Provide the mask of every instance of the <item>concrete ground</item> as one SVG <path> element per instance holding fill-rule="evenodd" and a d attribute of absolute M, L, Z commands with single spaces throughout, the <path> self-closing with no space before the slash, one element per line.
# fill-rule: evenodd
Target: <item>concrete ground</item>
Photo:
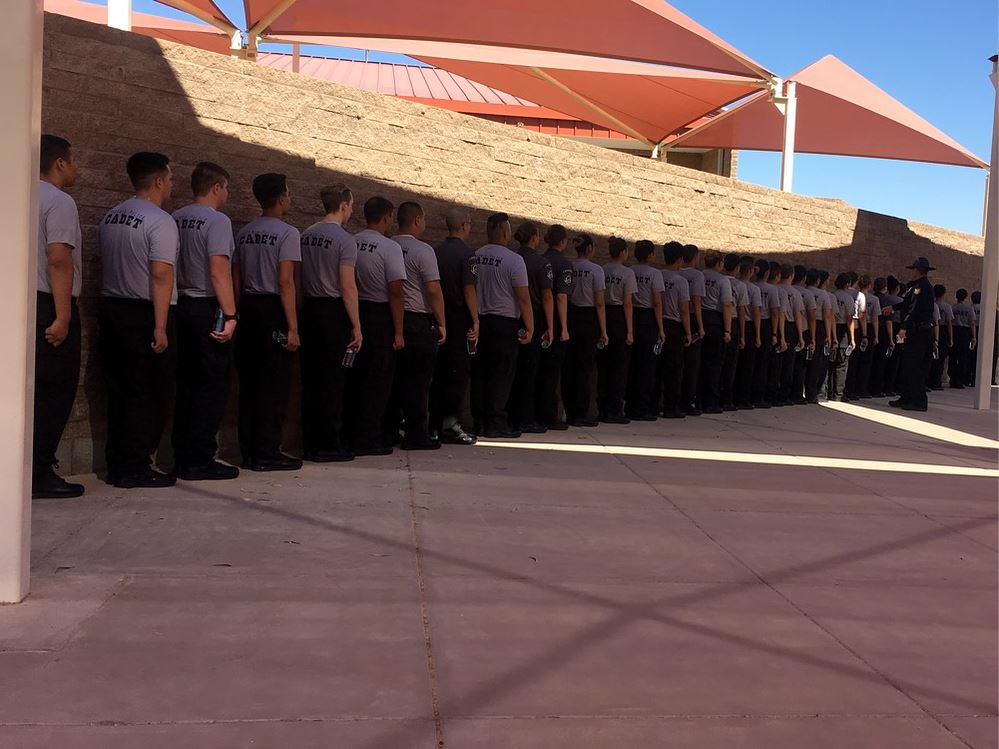
<path fill-rule="evenodd" d="M 926 422 L 959 430 L 930 437 L 877 423 L 884 401 L 848 413 L 815 406 L 541 435 L 532 441 L 574 450 L 488 446 L 396 455 L 281 474 L 246 474 L 236 483 L 180 484 L 169 491 L 120 491 L 88 478 L 82 501 L 34 503 L 34 592 L 22 605 L 0 608 L 0 747 L 30 749 L 215 747 L 553 749 L 696 747 L 934 749 L 997 747 L 997 412 L 970 412 L 971 392 L 935 394 Z"/>

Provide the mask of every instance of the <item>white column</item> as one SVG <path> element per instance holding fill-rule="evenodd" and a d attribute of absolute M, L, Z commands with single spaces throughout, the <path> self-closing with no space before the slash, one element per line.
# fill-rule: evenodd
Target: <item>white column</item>
<path fill-rule="evenodd" d="M 292 46 L 292 72 L 300 72 L 300 44 L 296 42 Z"/>
<path fill-rule="evenodd" d="M 37 232 L 38 154 L 40 133 L 42 25 L 42 0 L 20 0 L 5 7 L 5 43 L 0 46 L 0 73 L 5 104 L 0 109 L 0 163 L 4 164 L 4 175 L 0 182 L 0 223 L 4 224 L 9 252 L 5 253 L 4 270 L 0 275 L 0 336 L 4 350 L 4 364 L 0 369 L 0 603 L 18 602 L 27 595 L 29 586 L 30 516 L 31 510 L 30 491 L 34 365 L 33 342 Z"/>
<path fill-rule="evenodd" d="M 108 26 L 126 31 L 131 31 L 132 27 L 132 0 L 108 0 Z"/>
<path fill-rule="evenodd" d="M 793 191 L 793 175 L 795 148 L 796 120 L 796 84 L 793 80 L 785 83 L 784 112 L 784 133 L 781 167 L 780 190 L 787 192 Z"/>
<path fill-rule="evenodd" d="M 992 387 L 992 366 L 997 304 L 999 293 L 999 190 L 989 190 L 986 221 L 982 282 L 981 319 L 979 323 L 978 342 L 978 356 L 976 376 L 976 408 L 981 411 L 990 408 Z M 997 57 L 993 57 L 992 84 L 998 90 L 995 96 L 990 175 L 994 175 L 999 162 L 999 73 Z"/>

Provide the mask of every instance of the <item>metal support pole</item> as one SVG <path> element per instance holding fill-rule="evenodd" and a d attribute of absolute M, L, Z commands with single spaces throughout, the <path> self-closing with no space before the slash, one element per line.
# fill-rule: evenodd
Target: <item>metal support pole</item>
<path fill-rule="evenodd" d="M 39 147 L 40 142 L 43 0 L 23 0 L 8 4 L 5 10 L 6 41 L 0 48 L 0 67 L 4 72 L 4 105 L 0 110 L 0 163 L 4 163 L 4 179 L 0 181 L 0 216 L 10 245 L 19 249 L 7 255 L 0 279 L 0 336 L 4 342 L 6 364 L 0 370 L 0 558 L 0 603 L 17 603 L 28 594 L 31 511 L 30 491 L 34 368 L 35 282 L 37 259 Z"/>
<path fill-rule="evenodd" d="M 796 91 L 796 83 L 788 80 L 785 84 L 784 109 L 784 132 L 781 165 L 780 190 L 787 192 L 793 192 L 793 177 L 796 125 L 796 110 L 797 106 Z"/>
<path fill-rule="evenodd" d="M 292 44 L 292 71 L 297 73 L 300 72 L 300 44 L 296 42 Z"/>
<path fill-rule="evenodd" d="M 996 324 L 997 299 L 999 295 L 999 195 L 999 191 L 992 190 L 988 200 L 981 290 L 982 296 L 978 335 L 978 357 L 976 375 L 976 390 L 975 405 L 978 410 L 985 410 L 991 407 L 992 374 Z M 993 65 L 991 80 L 996 92 L 995 98 L 991 156 L 990 179 L 999 164 L 999 56 L 992 56 Z"/>
<path fill-rule="evenodd" d="M 132 0 L 108 0 L 108 26 L 126 31 L 132 31 Z"/>

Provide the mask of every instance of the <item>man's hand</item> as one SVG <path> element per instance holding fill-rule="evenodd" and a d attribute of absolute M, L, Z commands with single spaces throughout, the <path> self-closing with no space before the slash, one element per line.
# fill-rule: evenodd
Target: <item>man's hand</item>
<path fill-rule="evenodd" d="M 526 345 L 530 343 L 533 339 L 533 328 L 524 328 L 524 334 L 517 341 L 522 345 Z"/>
<path fill-rule="evenodd" d="M 479 327 L 478 322 L 475 322 L 471 328 L 466 332 L 466 338 L 468 341 L 477 342 L 479 337 Z"/>
<path fill-rule="evenodd" d="M 362 345 L 363 339 L 362 333 L 360 327 L 353 327 L 350 341 L 347 346 L 355 351 L 355 352 L 360 350 Z"/>
<path fill-rule="evenodd" d="M 800 350 L 805 348 L 805 342 L 803 336 L 799 336 L 798 340 L 797 347 Z"/>
<path fill-rule="evenodd" d="M 166 331 L 165 329 L 154 329 L 153 334 L 153 338 L 151 346 L 155 353 L 159 354 L 164 352 L 168 346 L 168 341 Z"/>
<path fill-rule="evenodd" d="M 70 323 L 69 320 L 65 320 L 57 318 L 49 327 L 45 329 L 44 334 L 45 340 L 54 347 L 61 345 L 68 336 Z"/>
<path fill-rule="evenodd" d="M 634 342 L 634 337 L 632 333 L 627 333 L 625 341 L 627 346 L 632 346 Z"/>
<path fill-rule="evenodd" d="M 904 344 L 906 337 L 906 331 L 904 328 L 898 332 L 897 337 L 897 342 L 900 344 Z"/>
<path fill-rule="evenodd" d="M 284 347 L 287 351 L 292 352 L 298 350 L 301 344 L 299 334 L 297 330 L 289 330 L 287 334 L 287 341 Z"/>
<path fill-rule="evenodd" d="M 609 337 L 606 333 L 602 333 L 598 339 L 598 348 L 604 348 L 608 345 L 609 341 Z"/>
<path fill-rule="evenodd" d="M 561 333 L 560 339 L 563 343 L 570 341 L 569 333 L 566 326 L 563 326 Z"/>
<path fill-rule="evenodd" d="M 693 340 L 692 338 L 692 334 L 686 332 L 684 335 L 684 344 L 683 342 L 684 347 L 688 347 L 692 345 Z"/>
<path fill-rule="evenodd" d="M 220 343 L 225 343 L 232 339 L 236 328 L 237 320 L 229 320 L 225 322 L 222 332 L 218 332 L 212 331 L 210 335 L 214 340 Z"/>
<path fill-rule="evenodd" d="M 542 343 L 550 346 L 553 341 L 554 337 L 553 331 L 550 327 L 542 336 Z"/>
<path fill-rule="evenodd" d="M 723 334 L 723 339 L 724 343 L 728 344 L 731 343 L 731 332 L 727 331 L 726 330 Z"/>
<path fill-rule="evenodd" d="M 704 339 L 706 335 L 706 331 L 702 326 L 698 331 L 698 336 L 700 340 Z"/>
<path fill-rule="evenodd" d="M 437 345 L 442 346 L 446 339 L 446 331 L 444 326 L 438 326 L 438 336 Z"/>
<path fill-rule="evenodd" d="M 759 349 L 760 348 L 762 347 L 762 342 L 761 337 L 757 336 L 755 340 L 755 348 Z"/>
<path fill-rule="evenodd" d="M 394 336 L 393 343 L 393 350 L 398 351 L 404 348 L 405 344 L 403 336 L 400 334 Z"/>

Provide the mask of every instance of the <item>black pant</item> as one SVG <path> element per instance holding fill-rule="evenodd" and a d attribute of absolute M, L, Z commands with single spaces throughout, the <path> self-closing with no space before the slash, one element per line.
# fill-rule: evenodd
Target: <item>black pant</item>
<path fill-rule="evenodd" d="M 806 329 L 803 335 L 805 346 L 800 352 L 794 352 L 792 347 L 792 372 L 790 390 L 790 399 L 792 403 L 799 404 L 805 402 L 806 381 L 810 363 L 808 359 L 809 346 L 812 342 L 810 330 Z M 819 355 L 821 359 L 821 346 L 820 346 Z M 818 330 L 818 321 L 815 328 Z M 815 353 L 813 349 L 813 361 Z"/>
<path fill-rule="evenodd" d="M 868 340 L 867 350 L 859 352 L 858 361 L 857 386 L 857 396 L 870 396 L 870 385 L 871 373 L 873 368 L 874 348 L 873 344 L 874 330 L 872 325 L 868 324 L 866 331 L 864 335 Z"/>
<path fill-rule="evenodd" d="M 565 365 L 563 369 L 562 390 L 564 407 L 568 421 L 591 419 L 593 414 L 593 391 L 597 345 L 600 333 L 596 309 L 592 307 L 580 307 L 569 304 L 568 309 L 568 316 L 570 335 Z"/>
<path fill-rule="evenodd" d="M 76 300 L 72 299 L 69 331 L 67 337 L 59 346 L 54 346 L 45 341 L 45 330 L 55 321 L 56 313 L 53 295 L 37 291 L 36 300 L 36 328 L 35 351 L 33 460 L 33 473 L 37 475 L 49 471 L 56 463 L 56 452 L 70 415 L 78 387 L 81 364 L 81 326 Z"/>
<path fill-rule="evenodd" d="M 975 353 L 970 350 L 971 331 L 969 327 L 953 325 L 954 340 L 950 353 L 949 376 L 951 385 L 967 386 L 970 382 L 971 370 L 975 365 Z"/>
<path fill-rule="evenodd" d="M 885 394 L 896 395 L 899 391 L 900 383 L 899 378 L 899 374 L 902 355 L 904 348 L 904 344 L 896 344 L 896 348 L 892 357 L 887 360 L 885 371 Z M 899 325 L 897 322 L 894 327 L 897 334 L 899 329 Z"/>
<path fill-rule="evenodd" d="M 721 407 L 731 409 L 735 407 L 735 381 L 739 356 L 739 348 L 741 337 L 746 334 L 740 327 L 737 317 L 734 313 L 731 323 L 732 334 L 729 343 L 724 344 L 720 386 Z"/>
<path fill-rule="evenodd" d="M 344 395 L 348 371 L 342 363 L 351 339 L 352 327 L 343 300 L 339 298 L 316 297 L 306 299 L 300 314 L 302 387 L 302 424 L 303 448 L 306 455 L 318 452 L 335 452 L 343 449 L 343 425 Z"/>
<path fill-rule="evenodd" d="M 449 307 L 444 310 L 447 336 L 444 344 L 438 348 L 435 369 L 431 387 L 430 408 L 432 429 L 441 430 L 444 420 L 448 418 L 460 419 L 463 413 L 468 392 L 471 358 L 468 353 L 466 333 L 472 328 L 471 317 L 465 307 Z"/>
<path fill-rule="evenodd" d="M 911 330 L 907 333 L 905 347 L 903 351 L 900 366 L 901 385 L 900 390 L 900 398 L 903 403 L 924 408 L 927 404 L 926 387 L 927 379 L 932 358 L 931 354 L 932 330 L 927 326 L 920 329 Z"/>
<path fill-rule="evenodd" d="M 277 457 L 280 453 L 283 428 L 288 405 L 293 355 L 274 339 L 275 332 L 287 333 L 287 322 L 279 295 L 252 295 L 244 294 L 240 302 L 240 317 L 235 344 L 235 361 L 239 379 L 239 414 L 238 437 L 244 462 Z"/>
<path fill-rule="evenodd" d="M 942 388 L 942 383 L 943 374 L 947 369 L 948 358 L 950 347 L 950 340 L 948 331 L 946 326 L 941 325 L 939 329 L 938 340 L 938 344 L 939 358 L 931 361 L 928 380 L 928 385 L 933 388 Z"/>
<path fill-rule="evenodd" d="M 213 461 L 218 447 L 216 438 L 228 401 L 231 354 L 231 343 L 219 343 L 211 337 L 218 305 L 215 297 L 199 298 L 180 296 L 176 308 L 177 382 L 172 441 L 177 465 L 202 466 Z"/>
<path fill-rule="evenodd" d="M 859 387 L 860 381 L 861 357 L 863 352 L 860 351 L 860 344 L 863 333 L 859 329 L 859 323 L 857 323 L 857 329 L 855 333 L 855 339 L 856 343 L 853 351 L 848 358 L 846 365 L 846 373 L 845 382 L 843 390 L 843 396 L 849 398 L 857 398 L 860 393 Z M 844 324 L 844 331 L 847 329 Z"/>
<path fill-rule="evenodd" d="M 510 429 L 506 409 L 516 371 L 519 344 L 517 334 L 520 325 L 519 319 L 495 315 L 480 315 L 480 339 L 472 370 L 472 408 L 477 427 L 481 431 L 506 431 Z"/>
<path fill-rule="evenodd" d="M 655 395 L 656 371 L 657 358 L 655 354 L 655 347 L 658 340 L 659 330 L 653 309 L 634 307 L 633 314 L 634 346 L 632 346 L 627 394 L 627 411 L 630 416 L 638 416 L 657 415 L 658 411 Z"/>
<path fill-rule="evenodd" d="M 541 424 L 552 424 L 559 421 L 559 386 L 568 345 L 560 340 L 560 330 L 556 330 L 556 338 L 548 349 L 542 351 L 539 362 L 536 392 L 536 415 Z"/>
<path fill-rule="evenodd" d="M 169 315 L 167 333 L 169 346 L 162 354 L 156 354 L 151 347 L 155 322 L 153 306 L 151 301 L 106 297 L 101 300 L 99 315 L 99 345 L 108 394 L 108 409 L 106 455 L 108 472 L 113 476 L 149 468 L 151 455 L 157 448 L 162 434 L 168 407 L 170 379 L 172 375 L 176 348 L 172 309 Z"/>
<path fill-rule="evenodd" d="M 363 341 L 347 380 L 346 434 L 350 447 L 357 449 L 371 449 L 385 446 L 384 419 L 391 395 L 397 356 L 393 346 L 395 332 L 391 311 L 388 302 L 359 301 L 359 312 Z"/>
<path fill-rule="evenodd" d="M 836 323 L 836 339 L 839 345 L 833 353 L 828 368 L 828 400 L 840 400 L 846 393 L 846 386 L 848 373 L 849 359 L 846 354 L 846 348 L 850 342 L 846 323 Z"/>
<path fill-rule="evenodd" d="M 883 395 L 886 390 L 886 375 L 889 361 L 887 355 L 890 345 L 895 343 L 889 339 L 886 326 L 882 320 L 878 325 L 878 345 L 874 348 L 871 365 L 871 371 L 869 385 L 869 391 L 871 395 L 878 396 Z M 941 348 L 941 355 L 945 350 Z"/>
<path fill-rule="evenodd" d="M 825 348 L 827 341 L 827 334 L 824 321 L 816 320 L 815 344 L 811 360 L 807 362 L 805 370 L 804 396 L 806 401 L 813 402 L 818 400 L 820 390 L 825 377 L 828 365 L 828 357 L 825 353 Z"/>
<path fill-rule="evenodd" d="M 597 354 L 598 376 L 598 409 L 601 417 L 624 415 L 624 400 L 627 388 L 629 367 L 632 347 L 627 344 L 627 325 L 623 305 L 606 305 L 606 321 L 608 337 L 608 346 Z"/>
<path fill-rule="evenodd" d="M 699 339 L 683 350 L 684 361 L 681 390 L 681 410 L 695 409 L 698 404 L 703 341 Z M 691 331 L 696 334 L 697 328 L 695 315 L 691 315 L 690 321 Z"/>
<path fill-rule="evenodd" d="M 795 323 L 784 320 L 784 332 L 787 343 L 787 349 L 780 354 L 780 371 L 777 398 L 778 403 L 790 403 L 792 399 L 792 384 L 794 376 L 795 359 L 797 352 L 793 349 L 797 346 L 798 334 Z"/>
<path fill-rule="evenodd" d="M 704 408 L 712 410 L 721 406 L 721 381 L 725 350 L 723 317 L 719 311 L 705 309 L 702 313 L 705 329 L 705 335 L 702 346 L 701 357 L 701 380 L 700 387 L 701 401 Z"/>
<path fill-rule="evenodd" d="M 752 390 L 752 400 L 754 404 L 761 404 L 769 401 L 769 396 L 775 395 L 776 383 L 772 376 L 778 373 L 775 362 L 777 352 L 772 343 L 773 339 L 772 319 L 761 319 L 761 347 L 757 352 L 755 360 Z M 773 386 L 773 393 L 769 392 Z"/>
<path fill-rule="evenodd" d="M 542 349 L 541 347 L 542 337 L 547 327 L 542 323 L 545 319 L 543 309 L 535 308 L 533 312 L 536 325 L 531 343 L 520 346 L 517 356 L 516 370 L 508 405 L 509 422 L 514 429 L 535 424 L 535 397 L 536 381 Z"/>
<path fill-rule="evenodd" d="M 398 429 L 398 417 L 401 412 L 405 425 L 406 441 L 413 444 L 430 442 L 429 425 L 429 394 L 436 362 L 438 332 L 433 318 L 430 314 L 406 312 L 404 316 L 404 331 L 405 347 L 397 354 L 392 403 L 388 410 L 389 428 Z"/>
<path fill-rule="evenodd" d="M 733 387 L 733 401 L 736 406 L 745 406 L 753 403 L 752 392 L 754 371 L 756 359 L 760 351 L 756 346 L 755 323 L 751 320 L 746 320 L 743 333 L 744 347 L 738 350 L 738 357 L 735 369 L 735 379 Z"/>
<path fill-rule="evenodd" d="M 664 319 L 664 325 L 666 337 L 660 361 L 661 366 L 662 406 L 663 413 L 676 413 L 682 410 L 681 398 L 686 349 L 684 345 L 685 332 L 681 322 L 668 319 Z"/>

